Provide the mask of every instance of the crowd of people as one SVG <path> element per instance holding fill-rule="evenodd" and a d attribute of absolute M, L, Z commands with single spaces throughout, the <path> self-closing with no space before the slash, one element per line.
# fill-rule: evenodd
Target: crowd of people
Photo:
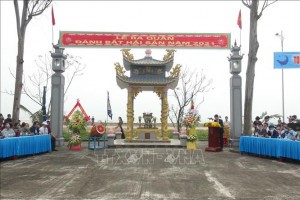
<path fill-rule="evenodd" d="M 270 116 L 265 116 L 262 122 L 259 116 L 258 118 L 258 115 L 253 123 L 254 132 L 253 133 L 254 136 L 272 138 L 280 138 L 294 140 L 300 140 L 300 135 L 294 130 L 285 123 L 283 122 L 279 119 L 277 125 L 274 125 L 274 124 L 270 122 Z M 297 121 L 297 117 L 298 116 L 294 115 L 289 117 L 289 123 L 293 123 Z"/>
<path fill-rule="evenodd" d="M 49 134 L 51 137 L 51 141 L 52 151 L 57 151 L 55 148 L 55 144 L 56 140 L 55 136 L 52 132 L 50 126 L 50 121 L 45 121 L 40 124 L 38 121 L 35 121 L 31 127 L 30 126 L 29 124 L 24 122 L 22 124 L 20 121 L 16 123 L 12 124 L 12 119 L 10 114 L 8 114 L 6 119 L 4 119 L 4 115 L 0 114 L 0 136 L 3 138 L 14 137 L 23 136 L 42 135 Z"/>

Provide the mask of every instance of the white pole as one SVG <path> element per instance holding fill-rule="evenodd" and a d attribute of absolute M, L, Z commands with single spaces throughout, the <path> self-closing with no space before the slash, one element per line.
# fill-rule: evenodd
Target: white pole
<path fill-rule="evenodd" d="M 242 41 L 241 32 L 241 28 L 240 30 L 240 52 L 242 52 L 241 49 L 242 44 L 241 46 Z"/>
<path fill-rule="evenodd" d="M 282 108 L 283 118 L 283 122 L 285 122 L 285 110 L 284 95 L 284 70 L 282 67 Z M 284 38 L 283 36 L 283 32 L 281 29 L 281 37 L 280 35 L 281 43 L 281 49 L 283 53 L 283 42 Z"/>
<path fill-rule="evenodd" d="M 2 97 L 1 99 L 2 95 L 1 96 L 2 93 L 2 89 L 1 85 L 2 87 L 1 79 L 1 75 L 2 77 L 1 72 L 1 64 L 0 67 L 0 112 L 1 114 L 1 109 Z M 0 55 L 0 59 L 1 61 L 1 57 Z"/>

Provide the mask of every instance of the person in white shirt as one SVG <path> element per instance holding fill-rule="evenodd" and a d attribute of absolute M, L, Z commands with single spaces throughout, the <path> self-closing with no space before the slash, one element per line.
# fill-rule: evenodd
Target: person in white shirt
<path fill-rule="evenodd" d="M 10 123 L 6 122 L 8 123 L 5 123 L 5 127 L 1 132 L 1 133 L 5 138 L 8 137 L 14 137 L 16 135 L 13 129 L 11 128 Z"/>
<path fill-rule="evenodd" d="M 41 135 L 49 134 L 48 127 L 47 129 L 48 123 L 46 121 L 42 123 L 42 127 L 40 127 L 39 132 L 40 136 Z"/>

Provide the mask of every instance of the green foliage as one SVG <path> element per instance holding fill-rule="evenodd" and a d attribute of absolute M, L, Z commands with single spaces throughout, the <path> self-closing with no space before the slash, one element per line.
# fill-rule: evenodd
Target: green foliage
<path fill-rule="evenodd" d="M 169 139 L 173 139 L 173 130 L 172 129 L 168 129 L 168 135 Z"/>
<path fill-rule="evenodd" d="M 91 134 L 87 131 L 85 130 L 81 132 L 80 131 L 80 136 L 82 141 L 87 141 L 90 135 Z M 65 141 L 69 141 L 72 136 L 72 133 L 70 132 L 63 132 L 63 137 Z"/>
<path fill-rule="evenodd" d="M 208 140 L 208 130 L 203 130 L 199 129 L 201 130 L 196 130 L 197 137 L 198 141 L 204 141 Z"/>
<path fill-rule="evenodd" d="M 207 141 L 208 139 L 208 130 L 196 129 L 196 137 L 198 141 Z M 173 131 L 174 130 L 170 129 L 168 131 L 169 138 L 172 139 L 173 139 Z"/>
<path fill-rule="evenodd" d="M 65 141 L 69 141 L 72 135 L 70 132 L 68 132 L 64 131 L 63 133 L 63 137 Z"/>
<path fill-rule="evenodd" d="M 80 133 L 81 139 L 87 141 L 90 135 L 90 132 L 86 131 L 84 131 Z"/>
<path fill-rule="evenodd" d="M 78 111 L 75 111 L 71 118 L 72 119 L 67 122 L 67 123 L 69 130 L 71 130 L 72 133 L 80 133 L 85 131 L 86 130 L 86 126 L 87 124 L 85 120 L 84 119 L 83 115 L 80 111 L 76 110 Z"/>
<path fill-rule="evenodd" d="M 42 110 L 38 110 L 37 112 L 33 113 L 34 114 L 30 116 L 30 117 L 32 121 L 32 122 L 39 121 L 37 122 L 42 122 L 43 117 L 43 113 Z"/>

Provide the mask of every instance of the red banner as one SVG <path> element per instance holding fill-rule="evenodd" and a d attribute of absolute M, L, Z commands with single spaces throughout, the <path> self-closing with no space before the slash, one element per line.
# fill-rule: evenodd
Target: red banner
<path fill-rule="evenodd" d="M 200 48 L 215 49 L 226 49 L 230 48 L 230 33 L 221 34 L 217 34 L 195 33 L 192 34 L 188 33 L 117 33 L 95 32 L 72 32 L 60 31 L 60 46 L 65 47 L 110 47 L 133 48 L 140 48 L 138 47 L 147 48 L 195 48 L 202 49 Z"/>

